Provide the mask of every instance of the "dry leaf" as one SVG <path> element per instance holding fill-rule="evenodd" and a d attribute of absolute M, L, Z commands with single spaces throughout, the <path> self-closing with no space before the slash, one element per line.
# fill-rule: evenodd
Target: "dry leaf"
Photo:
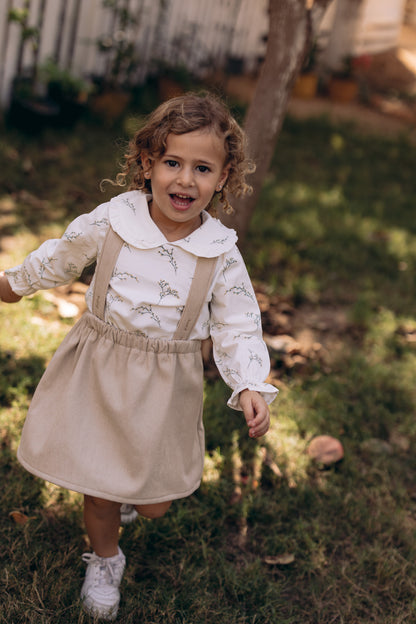
<path fill-rule="evenodd" d="M 283 553 L 285 554 L 274 556 L 268 556 L 264 558 L 264 562 L 268 564 L 269 565 L 287 565 L 292 563 L 296 560 L 294 554 L 288 553 Z"/>
<path fill-rule="evenodd" d="M 28 516 L 19 511 L 13 511 L 9 513 L 9 515 L 14 521 L 17 524 L 23 525 L 26 524 L 29 519 Z"/>

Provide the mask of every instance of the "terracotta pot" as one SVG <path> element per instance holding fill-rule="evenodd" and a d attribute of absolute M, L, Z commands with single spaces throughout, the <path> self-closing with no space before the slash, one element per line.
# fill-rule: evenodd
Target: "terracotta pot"
<path fill-rule="evenodd" d="M 332 77 L 329 82 L 328 86 L 329 96 L 331 100 L 339 102 L 343 102 L 347 103 L 356 100 L 358 93 L 358 85 L 356 81 L 352 79 L 347 79 Z"/>
<path fill-rule="evenodd" d="M 12 97 L 11 103 L 8 112 L 8 120 L 10 124 L 25 132 L 36 134 L 48 127 L 60 125 L 58 123 L 60 112 L 59 106 L 55 103 L 46 99 Z"/>
<path fill-rule="evenodd" d="M 295 83 L 292 93 L 293 96 L 303 99 L 311 99 L 315 97 L 317 91 L 318 79 L 317 75 L 313 73 L 306 73 L 299 75 Z"/>
<path fill-rule="evenodd" d="M 165 76 L 160 76 L 158 82 L 158 93 L 161 101 L 165 101 L 174 97 L 176 97 L 184 94 L 184 90 L 182 86 L 173 78 Z"/>
<path fill-rule="evenodd" d="M 113 122 L 120 118 L 126 109 L 131 99 L 131 93 L 120 91 L 109 91 L 96 95 L 91 98 L 90 105 L 92 112 L 102 118 L 109 123 Z"/>

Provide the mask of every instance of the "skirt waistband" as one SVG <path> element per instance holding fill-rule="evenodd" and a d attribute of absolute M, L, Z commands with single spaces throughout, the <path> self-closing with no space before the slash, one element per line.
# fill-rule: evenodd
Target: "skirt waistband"
<path fill-rule="evenodd" d="M 80 329 L 82 325 L 97 333 L 100 337 L 129 348 L 136 348 L 143 351 L 158 353 L 195 353 L 201 350 L 201 340 L 174 340 L 155 338 L 147 338 L 128 331 L 117 328 L 103 321 L 93 314 L 87 311 L 78 322 Z"/>

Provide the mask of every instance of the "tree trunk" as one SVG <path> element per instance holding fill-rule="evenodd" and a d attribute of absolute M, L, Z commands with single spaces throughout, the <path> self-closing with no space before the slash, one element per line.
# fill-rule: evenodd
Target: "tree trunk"
<path fill-rule="evenodd" d="M 242 198 L 230 198 L 235 211 L 235 215 L 220 217 L 225 224 L 236 229 L 239 236 L 240 244 L 244 242 L 251 217 L 258 200 L 262 184 L 268 171 L 282 124 L 293 84 L 300 68 L 305 54 L 313 41 L 321 20 L 327 7 L 332 0 L 316 0 L 312 3 L 305 0 L 269 0 L 270 20 L 268 42 L 265 60 L 259 77 L 254 95 L 248 110 L 244 125 L 248 137 L 250 157 L 256 162 L 256 171 L 248 180 L 253 187 L 253 194 Z M 313 5 L 308 9 L 306 4 Z"/>

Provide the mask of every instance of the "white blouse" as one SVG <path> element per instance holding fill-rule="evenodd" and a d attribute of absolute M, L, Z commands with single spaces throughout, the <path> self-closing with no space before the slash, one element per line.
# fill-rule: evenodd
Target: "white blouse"
<path fill-rule="evenodd" d="M 22 264 L 5 272 L 14 292 L 22 296 L 70 282 L 79 276 L 84 268 L 99 258 L 109 223 L 125 242 L 117 260 L 107 293 L 105 321 L 114 326 L 146 337 L 172 339 L 186 301 L 198 256 L 218 258 L 216 269 L 207 296 L 206 301 L 189 339 L 212 338 L 214 359 L 223 379 L 234 390 L 227 405 L 240 410 L 239 393 L 246 388 L 260 392 L 269 404 L 275 397 L 278 389 L 264 382 L 271 368 L 267 348 L 262 338 L 260 310 L 243 260 L 236 246 L 237 234 L 204 211 L 202 225 L 187 237 L 170 243 L 149 216 L 148 197 L 139 191 L 131 191 L 119 195 L 91 212 L 78 217 L 69 225 L 61 239 L 47 240 L 26 258 Z M 91 311 L 94 277 L 86 295 L 87 308 Z"/>

